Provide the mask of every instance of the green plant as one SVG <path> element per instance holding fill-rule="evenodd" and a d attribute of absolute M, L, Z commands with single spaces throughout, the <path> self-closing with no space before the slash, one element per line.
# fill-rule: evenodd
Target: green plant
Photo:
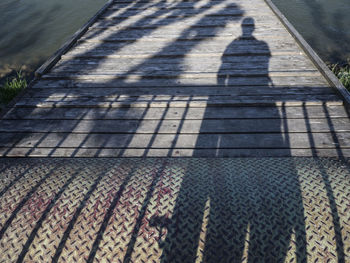
<path fill-rule="evenodd" d="M 2 103 L 6 104 L 10 102 L 19 92 L 27 86 L 27 82 L 25 78 L 22 76 L 22 72 L 20 71 L 15 74 L 17 75 L 10 80 L 8 78 L 0 89 L 0 99 Z"/>
<path fill-rule="evenodd" d="M 345 66 L 342 67 L 337 64 L 333 64 L 335 65 L 331 65 L 330 68 L 335 75 L 337 76 L 344 86 L 346 88 L 349 90 L 350 90 L 350 67 L 349 65 Z"/>

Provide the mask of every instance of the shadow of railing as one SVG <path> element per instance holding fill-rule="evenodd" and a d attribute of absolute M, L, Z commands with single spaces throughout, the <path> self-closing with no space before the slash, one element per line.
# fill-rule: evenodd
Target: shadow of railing
<path fill-rule="evenodd" d="M 1 205 L 9 199 L 14 202 L 1 206 L 1 215 L 0 243 L 4 252 L 0 257 L 25 262 L 28 257 L 34 257 L 38 248 L 55 262 L 61 259 L 77 258 L 75 252 L 88 262 L 93 262 L 95 258 L 116 259 L 126 262 L 133 262 L 141 257 L 163 262 L 216 262 L 220 261 L 237 262 L 245 261 L 284 262 L 292 259 L 298 262 L 306 262 L 318 258 L 345 262 L 346 253 L 343 233 L 347 231 L 346 219 L 348 188 L 349 182 L 343 179 L 350 175 L 350 166 L 336 160 L 308 158 L 235 158 L 147 159 L 57 159 L 46 159 L 34 159 L 0 160 L 6 167 L 2 173 L 12 171 L 15 182 L 7 182 L 10 186 L 0 199 Z M 31 177 L 35 180 L 30 187 L 24 187 L 15 199 L 14 194 Z M 54 235 L 46 235 L 46 229 L 56 226 Z M 36 247 L 45 239 L 50 241 L 50 245 Z M 5 249 L 9 246 L 16 248 L 14 252 Z M 315 239 L 320 243 L 319 247 L 313 243 Z M 42 189 L 47 189 L 48 193 L 41 193 Z M 18 222 L 25 224 L 16 228 Z M 21 173 L 23 179 L 16 179 Z M 341 207 L 341 214 L 336 212 Z M 78 200 L 67 199 L 74 197 Z"/>

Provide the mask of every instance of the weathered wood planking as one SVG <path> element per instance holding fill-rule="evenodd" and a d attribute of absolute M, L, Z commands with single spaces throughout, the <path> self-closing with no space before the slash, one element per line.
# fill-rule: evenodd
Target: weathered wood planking
<path fill-rule="evenodd" d="M 84 36 L 84 40 L 86 38 L 95 37 L 96 32 L 100 32 L 99 37 L 116 38 L 133 38 L 138 39 L 142 37 L 157 38 L 164 38 L 165 34 L 169 35 L 169 37 L 176 36 L 180 36 L 180 38 L 186 39 L 186 37 L 189 39 L 194 36 L 190 31 L 192 30 L 187 27 L 176 27 L 144 28 L 120 29 L 119 28 L 113 29 L 115 28 L 98 29 L 92 28 L 87 31 Z M 220 25 L 209 27 L 210 26 L 195 28 L 196 32 L 195 36 L 202 36 L 215 37 L 218 30 L 221 36 L 227 36 L 236 37 L 240 35 L 242 26 L 235 24 L 231 26 L 222 26 Z M 257 37 L 266 35 L 281 34 L 287 38 L 288 38 L 288 33 L 285 29 L 280 27 L 278 24 L 274 26 L 267 24 L 255 28 L 255 34 Z M 121 31 L 119 33 L 115 33 L 116 29 Z M 183 33 L 181 32 L 186 31 Z"/>
<path fill-rule="evenodd" d="M 160 63 L 169 64 L 178 64 L 184 61 L 178 50 L 187 46 L 182 45 L 178 47 L 175 45 L 165 52 L 151 53 L 152 50 L 160 49 L 156 43 L 153 43 L 153 47 L 147 48 L 143 53 L 141 47 L 131 48 L 123 47 L 125 46 L 131 46 L 123 42 L 123 46 L 114 46 L 114 43 L 107 48 L 104 47 L 104 44 L 112 44 L 108 43 L 102 42 L 100 51 L 98 47 L 91 47 L 84 49 L 78 48 L 79 46 L 73 51 L 66 54 L 59 65 L 72 63 L 77 64 L 84 62 L 86 63 L 86 59 L 91 60 L 90 66 L 91 65 L 98 63 L 103 65 L 107 64 L 116 63 L 116 59 L 122 63 L 130 60 L 131 65 L 137 63 L 138 65 L 141 60 L 147 59 L 149 60 L 147 64 L 156 64 Z M 240 49 L 230 50 L 220 55 L 216 52 L 220 51 L 224 52 L 223 47 L 213 46 L 207 45 L 209 46 L 202 47 L 198 46 L 191 54 L 186 57 L 186 62 L 194 64 L 198 64 L 200 59 L 209 65 L 212 63 L 216 64 L 220 62 L 223 57 L 225 58 L 225 63 L 235 63 L 242 62 L 248 64 L 253 68 L 254 63 L 258 64 L 266 62 L 266 57 L 272 56 L 270 63 L 277 63 L 287 61 L 290 63 L 305 63 L 310 62 L 308 59 L 302 56 L 299 50 L 285 50 L 280 47 L 269 51 L 253 44 L 250 49 Z M 118 52 L 120 48 L 124 52 Z M 242 61 L 242 56 L 244 56 L 244 61 Z M 96 48 L 96 54 L 94 51 Z"/>
<path fill-rule="evenodd" d="M 39 71 L 40 76 L 0 121 L 0 156 L 121 157 L 170 156 L 199 157 L 260 156 L 350 156 L 350 121 L 343 100 L 330 87 L 330 82 L 303 50 L 296 42 L 294 36 L 270 7 L 263 0 L 165 1 L 111 1 L 52 58 Z"/>
<path fill-rule="evenodd" d="M 113 31 L 107 31 L 102 29 L 95 32 L 88 31 L 90 32 L 81 39 L 84 41 L 90 41 L 88 40 L 97 41 L 136 41 L 140 38 L 152 41 L 164 40 L 164 31 L 157 34 L 153 34 L 149 35 L 145 30 L 135 31 L 137 30 L 127 30 L 118 34 L 114 33 L 113 35 Z M 191 36 L 190 33 L 183 35 L 178 36 L 177 32 L 174 32 L 169 36 L 170 40 L 182 40 L 195 39 L 203 41 L 207 39 L 207 38 L 216 39 L 217 32 L 214 32 L 217 30 L 212 30 L 208 31 L 204 30 L 199 30 L 198 34 Z M 273 39 L 275 35 L 286 38 L 289 36 L 285 29 L 279 29 L 263 31 L 258 32 L 254 35 L 258 38 L 268 38 Z M 220 37 L 225 38 L 229 38 L 234 39 L 239 37 L 240 32 L 233 32 L 232 30 L 224 32 Z M 132 34 L 137 32 L 137 35 Z"/>
<path fill-rule="evenodd" d="M 225 19 L 219 19 L 217 18 L 205 20 L 198 23 L 198 19 L 189 17 L 184 21 L 178 21 L 173 18 L 169 18 L 161 20 L 154 21 L 151 25 L 143 23 L 131 23 L 132 19 L 128 19 L 128 24 L 124 23 L 127 21 L 121 21 L 116 25 L 115 21 L 105 20 L 101 20 L 97 22 L 89 28 L 93 29 L 120 29 L 118 30 L 125 29 L 156 29 L 159 27 L 165 26 L 168 28 L 186 28 L 190 23 L 191 28 L 202 27 L 216 27 L 218 26 L 227 27 L 227 23 L 225 23 Z M 279 21 L 275 19 L 264 19 L 259 21 L 259 25 L 276 27 L 282 25 Z M 242 26 L 253 26 L 254 24 L 248 21 L 246 22 L 242 22 Z M 172 23 L 168 23 L 173 19 Z"/>
<path fill-rule="evenodd" d="M 64 55 L 61 60 L 57 64 L 53 70 L 62 67 L 73 65 L 91 67 L 95 67 L 102 66 L 107 68 L 114 66 L 116 70 L 120 67 L 125 67 L 127 63 L 130 66 L 136 66 L 140 64 L 144 61 L 144 58 L 138 56 L 120 57 L 116 58 L 105 56 L 105 58 L 95 58 L 91 56 L 86 56 L 86 58 L 82 58 L 78 56 L 72 56 Z M 269 66 L 281 64 L 282 66 L 289 63 L 292 67 L 298 65 L 302 68 L 305 66 L 314 66 L 306 57 L 301 54 L 297 54 L 293 55 L 288 53 L 287 57 L 285 52 L 284 54 L 275 55 L 270 58 Z M 266 62 L 266 55 L 256 56 L 251 55 L 244 56 L 244 60 L 242 60 L 242 56 L 231 56 L 225 55 L 225 60 L 224 64 L 242 65 L 243 68 L 247 67 L 250 68 L 259 67 Z M 195 56 L 190 56 L 185 59 L 187 63 L 192 66 L 203 67 L 201 64 L 207 65 L 210 69 L 212 62 L 216 66 L 220 61 L 222 56 L 204 56 L 199 58 Z M 147 65 L 152 66 L 163 64 L 166 68 L 170 64 L 179 64 L 184 61 L 182 57 L 168 57 L 164 58 L 160 56 L 149 56 Z M 181 66 L 186 67 L 186 64 Z M 88 52 L 90 51 L 86 50 L 84 51 Z"/>
<path fill-rule="evenodd" d="M 140 19 L 135 17 L 130 17 L 127 19 L 123 18 L 107 19 L 102 19 L 96 22 L 90 29 L 99 29 L 101 30 L 107 27 L 110 29 L 114 28 L 117 29 L 117 28 L 126 30 L 127 28 L 131 29 L 152 28 L 158 28 L 164 26 L 166 26 L 170 28 L 175 27 L 180 27 L 186 24 L 191 26 L 192 28 L 203 27 L 207 26 L 210 27 L 219 26 L 217 27 L 222 27 L 226 26 L 227 17 L 208 17 L 204 20 L 198 21 L 198 18 L 191 16 L 184 19 L 180 20 L 176 17 L 167 17 L 160 19 L 155 20 L 151 18 L 147 19 L 142 19 L 140 22 Z M 281 22 L 273 16 L 265 16 L 257 15 L 253 17 L 258 25 L 270 25 L 272 26 L 281 25 Z M 244 26 L 254 25 L 250 22 L 242 22 Z M 147 23 L 147 20 L 153 20 L 152 23 Z"/>
<path fill-rule="evenodd" d="M 116 108 L 134 108 L 132 109 L 141 108 L 182 108 L 184 107 L 193 108 L 226 107 L 258 106 L 263 107 L 270 106 L 268 107 L 291 106 L 319 106 L 323 105 L 328 106 L 338 106 L 343 105 L 343 101 L 338 99 L 334 100 L 327 100 L 325 103 L 324 99 L 302 100 L 299 99 L 279 101 L 272 98 L 268 99 L 248 100 L 224 100 L 202 101 L 170 101 L 165 102 L 159 101 L 131 102 L 133 101 L 117 102 L 109 101 L 89 102 L 90 98 L 87 98 L 78 102 L 46 102 L 29 104 L 18 104 L 18 108 L 22 107 L 39 108 L 107 108 L 111 109 Z"/>
<path fill-rule="evenodd" d="M 102 47 L 102 49 L 92 48 L 91 52 L 80 48 L 73 51 L 64 56 L 65 59 L 70 58 L 85 58 L 83 57 L 111 58 L 115 57 L 121 59 L 125 58 L 129 59 L 146 58 L 155 58 L 167 57 L 168 58 L 181 57 L 183 49 L 188 47 L 182 45 L 176 46 L 175 45 L 165 51 L 163 51 L 161 47 L 157 49 L 154 45 L 142 53 L 142 47 L 137 47 L 135 50 L 131 49 L 128 54 L 118 52 L 118 47 L 114 47 L 108 48 Z M 249 45 L 247 42 L 247 46 L 240 48 L 240 47 L 225 53 L 225 57 L 246 56 L 253 55 L 257 56 L 284 55 L 292 55 L 296 56 L 300 54 L 300 50 L 295 47 L 286 47 L 286 46 L 272 50 L 268 50 L 264 47 L 256 45 Z M 200 46 L 195 48 L 189 57 L 194 59 L 202 56 L 208 59 L 212 58 L 213 62 L 218 59 L 222 56 L 216 56 L 220 50 L 222 53 L 226 50 L 215 46 Z M 277 50 L 283 50 L 282 52 Z"/>
<path fill-rule="evenodd" d="M 151 87 L 136 87 L 114 88 L 103 87 L 97 88 L 92 87 L 88 88 L 40 88 L 32 89 L 25 93 L 22 97 L 41 98 L 77 98 L 81 97 L 100 98 L 111 98 L 122 97 L 126 95 L 115 95 L 118 94 L 127 94 L 131 97 L 148 95 L 157 96 L 162 96 L 166 95 L 175 96 L 184 96 L 188 95 L 195 96 L 232 96 L 232 98 L 236 96 L 255 96 L 260 95 L 267 96 L 285 94 L 287 97 L 291 95 L 319 95 L 334 94 L 334 92 L 326 86 L 308 87 L 273 87 L 268 86 L 236 87 L 222 87 L 218 89 L 212 87 L 201 86 L 197 87 L 186 87 L 181 89 L 174 87 L 159 87 L 155 88 Z"/>
<path fill-rule="evenodd" d="M 219 85 L 217 88 L 227 86 L 217 84 L 217 74 L 211 74 L 209 79 L 199 75 L 196 79 L 193 75 L 185 75 L 186 78 L 179 78 L 176 76 L 164 78 L 148 78 L 142 79 L 142 76 L 134 76 L 133 79 L 128 79 L 127 75 L 119 79 L 112 75 L 93 76 L 85 75 L 79 76 L 53 77 L 55 76 L 44 78 L 38 83 L 38 87 L 103 87 L 107 86 L 112 87 L 161 87 L 167 86 L 171 87 L 195 85 L 197 86 L 204 85 Z M 328 85 L 327 81 L 320 76 L 322 75 L 314 76 L 309 76 L 303 77 L 299 76 L 298 72 L 290 72 L 290 76 L 253 76 L 249 77 L 245 76 L 231 78 L 227 84 L 230 86 L 258 86 L 267 85 L 270 81 L 277 86 L 286 86 L 286 82 L 288 86 L 301 86 L 310 87 Z M 140 79 L 141 77 L 141 81 L 137 81 Z"/>
<path fill-rule="evenodd" d="M 293 119 L 297 118 L 304 119 L 306 112 L 308 119 L 345 118 L 349 117 L 343 106 L 327 106 L 283 107 L 247 107 L 220 107 L 198 108 L 140 108 L 137 110 L 131 110 L 128 108 L 121 108 L 117 109 L 109 108 L 39 108 L 19 108 L 11 111 L 6 115 L 4 119 L 27 119 L 49 120 L 53 119 L 62 120 L 109 120 L 157 120 L 161 119 L 166 120 L 185 120 L 228 119 L 281 119 L 286 118 Z"/>
<path fill-rule="evenodd" d="M 168 134 L 187 133 L 194 134 L 209 133 L 213 134 L 220 133 L 269 133 L 292 132 L 327 132 L 331 131 L 344 132 L 350 132 L 350 123 L 348 118 L 337 118 L 333 120 L 330 127 L 328 120 L 324 118 L 322 119 L 287 119 L 285 122 L 286 127 L 283 127 L 283 123 L 278 119 L 252 119 L 206 120 L 204 126 L 201 120 L 140 120 L 49 120 L 45 121 L 39 120 L 3 120 L 0 132 L 63 132 L 86 133 L 125 133 L 134 134 L 138 133 L 145 134 L 154 134 L 159 133 Z"/>
<path fill-rule="evenodd" d="M 288 141 L 281 140 L 280 134 L 273 133 L 253 134 L 203 134 L 198 142 L 198 134 L 135 134 L 132 138 L 127 134 L 77 133 L 33 133 L 29 135 L 18 133 L 0 133 L 0 147 L 8 147 L 15 146 L 21 148 L 53 148 L 57 147 L 68 148 L 76 147 L 85 149 L 92 148 L 129 149 L 144 149 L 148 148 L 155 149 L 191 149 L 195 148 L 202 149 L 218 149 L 222 148 L 239 149 L 286 149 L 290 148 L 295 149 L 307 149 L 311 148 L 334 149 L 339 146 L 345 149 L 349 149 L 347 142 L 350 138 L 350 134 L 345 132 L 329 133 L 319 133 L 315 132 L 312 136 L 316 144 L 311 145 L 308 133 L 282 133 Z M 333 137 L 335 134 L 338 139 L 338 145 L 333 145 Z M 218 139 L 226 147 L 221 147 L 216 143 Z"/>
<path fill-rule="evenodd" d="M 337 102 L 341 102 L 336 94 L 307 95 L 299 94 L 287 94 L 283 95 L 277 94 L 279 95 L 263 95 L 253 96 L 255 95 L 246 96 L 236 95 L 238 96 L 223 95 L 219 96 L 213 95 L 208 98 L 208 96 L 177 96 L 179 95 L 171 96 L 160 95 L 156 96 L 152 95 L 132 96 L 134 97 L 127 96 L 103 97 L 104 98 L 94 97 L 78 97 L 80 98 L 70 97 L 67 98 L 63 97 L 41 98 L 33 99 L 35 98 L 24 98 L 16 104 L 19 106 L 43 107 L 47 104 L 53 104 L 58 103 L 62 106 L 82 106 L 105 105 L 103 104 L 109 105 L 112 103 L 138 103 L 142 104 L 153 103 L 179 103 L 183 102 L 200 103 L 205 106 L 210 103 L 213 105 L 221 105 L 233 104 L 248 101 L 254 101 L 258 102 L 271 101 L 269 102 L 278 101 L 322 101 L 327 100 Z"/>

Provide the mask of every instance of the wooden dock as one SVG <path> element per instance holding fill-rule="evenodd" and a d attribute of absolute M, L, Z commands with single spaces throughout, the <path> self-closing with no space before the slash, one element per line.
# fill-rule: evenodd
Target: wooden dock
<path fill-rule="evenodd" d="M 0 156 L 113 157 L 179 156 L 188 157 L 282 156 L 317 156 L 350 157 L 350 122 L 346 107 L 350 100 L 346 91 L 328 71 L 319 59 L 269 1 L 255 0 L 169 1 L 121 1 L 110 1 L 50 59 L 37 72 L 38 77 L 10 107 L 0 122 Z"/>

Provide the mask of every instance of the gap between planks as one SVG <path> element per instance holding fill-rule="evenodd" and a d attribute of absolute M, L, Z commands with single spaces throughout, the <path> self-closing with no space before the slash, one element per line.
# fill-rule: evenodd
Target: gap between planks
<path fill-rule="evenodd" d="M 5 157 L 74 157 L 105 157 L 109 158 L 122 157 L 187 157 L 196 157 L 332 157 L 339 158 L 350 157 L 350 150 L 346 149 L 342 150 L 340 155 L 338 149 L 236 149 L 232 150 L 228 149 L 223 149 L 219 150 L 215 149 L 210 150 L 176 149 L 127 149 L 123 150 L 117 149 L 75 149 L 50 148 L 34 149 L 34 150 L 19 148 L 2 148 L 0 151 L 0 156 Z"/>

